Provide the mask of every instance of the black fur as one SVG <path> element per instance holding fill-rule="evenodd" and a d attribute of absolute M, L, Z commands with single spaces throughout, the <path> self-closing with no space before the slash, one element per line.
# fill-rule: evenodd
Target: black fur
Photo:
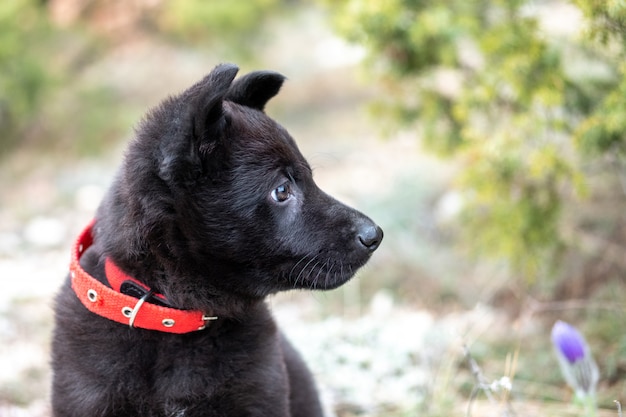
<path fill-rule="evenodd" d="M 278 92 L 285 78 L 274 72 L 253 72 L 233 82 L 239 68 L 221 64 L 200 82 L 149 112 L 138 128 L 119 173 L 97 212 L 94 245 L 82 256 L 81 265 L 105 284 L 104 259 L 109 256 L 120 268 L 160 293 L 176 308 L 198 310 L 220 317 L 204 330 L 182 335 L 129 328 L 86 311 L 66 281 L 57 298 L 55 330 L 52 349 L 53 379 L 53 412 L 56 417 L 171 416 L 322 416 L 312 377 L 301 359 L 277 328 L 263 299 L 269 294 L 288 289 L 331 289 L 344 283 L 367 261 L 382 239 L 382 231 L 369 218 L 326 195 L 314 184 L 310 167 L 287 132 L 263 112 L 266 102 Z"/>

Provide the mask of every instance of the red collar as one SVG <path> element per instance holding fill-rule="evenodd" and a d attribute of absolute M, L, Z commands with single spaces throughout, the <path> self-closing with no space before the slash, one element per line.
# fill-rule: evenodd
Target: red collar
<path fill-rule="evenodd" d="M 70 266 L 71 285 L 74 291 L 84 306 L 92 312 L 106 318 L 132 327 L 178 334 L 182 334 L 204 329 L 208 321 L 218 317 L 209 317 L 200 311 L 182 310 L 166 307 L 149 302 L 148 299 L 153 297 L 160 302 L 166 302 L 165 297 L 153 293 L 148 287 L 121 271 L 108 257 L 105 262 L 105 272 L 111 287 L 105 285 L 88 274 L 80 265 L 79 260 L 82 255 L 93 242 L 92 228 L 96 221 L 92 221 L 79 236 L 73 248 Z M 127 283 L 137 288 L 144 295 L 139 299 L 120 292 L 122 285 Z"/>

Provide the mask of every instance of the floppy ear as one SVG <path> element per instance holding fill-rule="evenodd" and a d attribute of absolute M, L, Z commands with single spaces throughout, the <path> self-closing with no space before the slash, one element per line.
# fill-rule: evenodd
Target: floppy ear
<path fill-rule="evenodd" d="M 268 71 L 255 71 L 244 76 L 235 81 L 230 87 L 225 99 L 241 105 L 257 109 L 263 111 L 267 102 L 278 93 L 286 77 L 276 72 Z"/>
<path fill-rule="evenodd" d="M 201 142 L 215 140 L 224 126 L 223 102 L 231 84 L 238 71 L 238 67 L 232 64 L 221 64 L 216 67 L 200 82 L 190 89 L 190 93 L 194 96 L 190 103 L 194 127 L 194 137 Z"/>

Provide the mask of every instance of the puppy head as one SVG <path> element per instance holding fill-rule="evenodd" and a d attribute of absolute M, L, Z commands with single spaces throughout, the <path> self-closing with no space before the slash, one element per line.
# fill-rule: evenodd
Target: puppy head
<path fill-rule="evenodd" d="M 136 138 L 129 148 L 124 165 L 98 215 L 99 234 L 105 243 L 105 252 L 125 270 L 154 287 L 184 308 L 202 308 L 213 296 L 226 294 L 247 297 L 261 297 L 277 291 L 293 288 L 333 288 L 345 282 L 367 261 L 382 239 L 382 231 L 369 218 L 326 195 L 314 184 L 311 169 L 288 132 L 264 113 L 266 102 L 277 94 L 284 81 L 283 75 L 266 71 L 254 72 L 233 81 L 238 70 L 234 65 L 220 65 L 202 80 L 178 96 L 170 98 L 149 113 L 138 128 Z"/>

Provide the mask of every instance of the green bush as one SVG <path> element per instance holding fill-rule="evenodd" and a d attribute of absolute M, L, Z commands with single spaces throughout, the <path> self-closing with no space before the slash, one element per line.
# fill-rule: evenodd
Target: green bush
<path fill-rule="evenodd" d="M 623 157 L 626 152 L 626 80 L 623 62 L 626 49 L 626 10 L 621 2 L 575 2 L 584 18 L 578 35 L 551 35 L 541 24 L 535 2 L 519 0 L 444 0 L 436 2 L 420 0 L 343 0 L 326 3 L 332 12 L 337 30 L 348 40 L 363 45 L 369 53 L 365 63 L 369 73 L 387 88 L 387 95 L 374 108 L 378 116 L 384 115 L 399 127 L 413 129 L 427 148 L 443 157 L 452 158 L 461 165 L 457 186 L 465 198 L 461 221 L 462 233 L 472 251 L 508 261 L 515 273 L 531 280 L 555 274 L 563 249 L 573 247 L 574 240 L 563 229 L 577 230 L 579 224 L 564 224 L 567 214 L 583 203 L 594 184 L 586 168 L 591 160 L 605 172 L 609 172 L 603 157 Z"/>
<path fill-rule="evenodd" d="M 209 1 L 197 0 L 181 0 L 164 3 L 156 17 L 156 24 L 161 31 L 183 42 L 199 45 L 209 45 L 215 48 L 226 48 L 243 58 L 252 53 L 253 47 L 263 34 L 263 27 L 267 20 L 279 10 L 287 5 L 288 1 L 282 0 L 261 0 L 247 1 L 213 0 Z"/>
<path fill-rule="evenodd" d="M 40 3 L 32 0 L 13 0 L 0 3 L 0 156 L 4 155 L 17 143 L 21 133 L 32 120 L 45 93 L 52 84 L 53 80 L 48 70 L 49 64 L 45 61 L 52 58 L 46 51 L 46 41 L 51 31 Z"/>

